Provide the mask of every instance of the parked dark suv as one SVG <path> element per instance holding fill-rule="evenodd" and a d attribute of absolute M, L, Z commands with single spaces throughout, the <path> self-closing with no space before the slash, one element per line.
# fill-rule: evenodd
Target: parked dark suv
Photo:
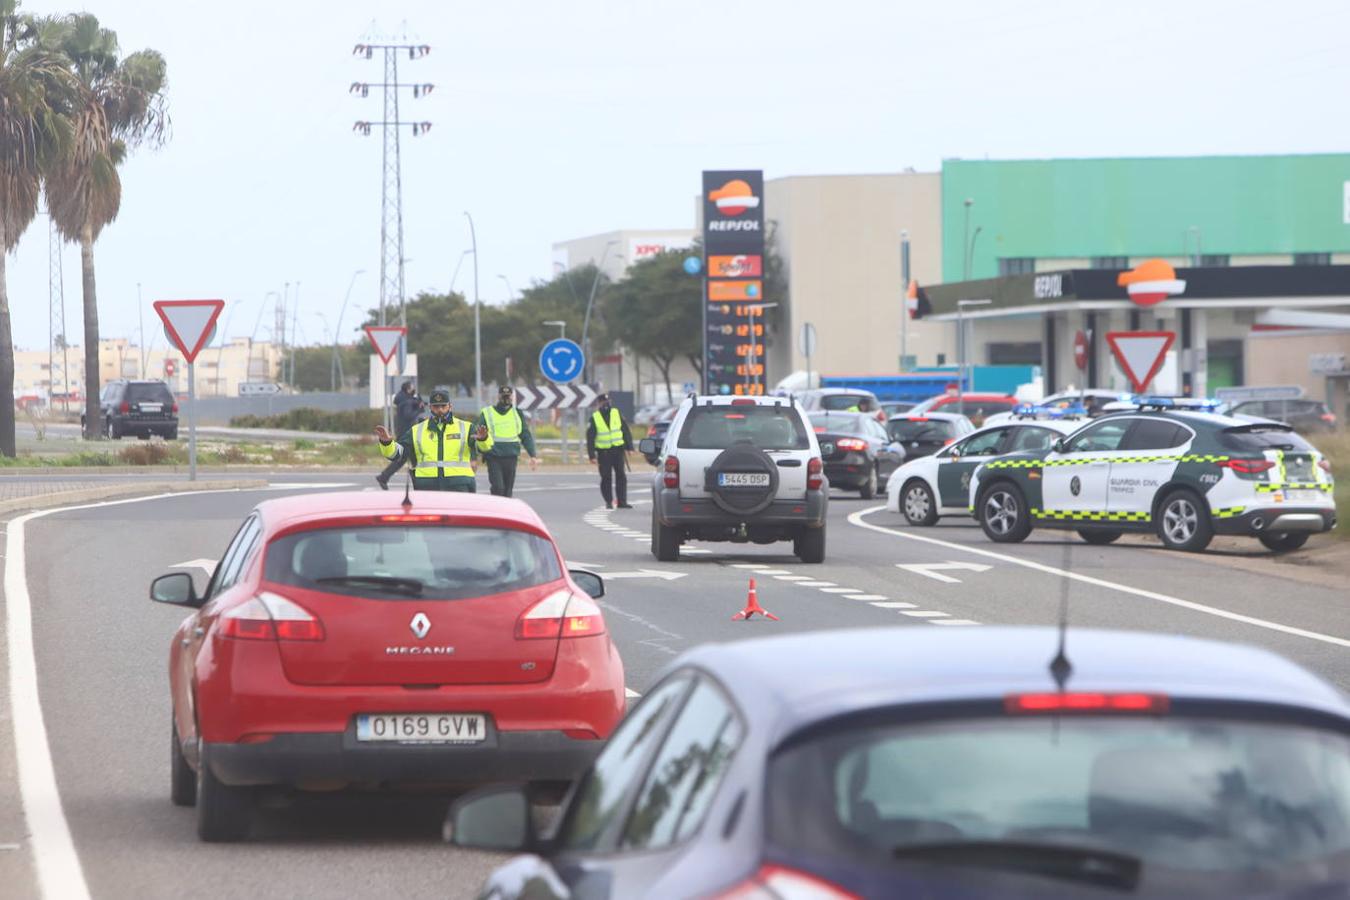
<path fill-rule="evenodd" d="M 1324 402 L 1307 399 L 1246 400 L 1235 404 L 1228 412 L 1233 415 L 1262 417 L 1286 423 L 1301 434 L 1332 432 L 1336 426 L 1336 417 Z"/>
<path fill-rule="evenodd" d="M 119 439 L 126 435 L 133 435 L 147 440 L 153 433 L 169 440 L 178 439 L 178 405 L 166 383 L 161 380 L 117 380 L 109 381 L 104 387 L 100 399 L 100 414 L 103 420 L 103 431 L 108 438 Z"/>

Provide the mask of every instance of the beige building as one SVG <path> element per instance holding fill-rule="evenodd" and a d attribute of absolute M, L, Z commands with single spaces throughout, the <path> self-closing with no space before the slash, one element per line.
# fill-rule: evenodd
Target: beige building
<path fill-rule="evenodd" d="M 629 267 L 645 258 L 667 251 L 691 247 L 697 233 L 694 229 L 623 229 L 555 243 L 552 248 L 554 267 L 569 270 L 588 265 L 598 265 L 603 274 L 612 281 L 620 280 Z"/>
<path fill-rule="evenodd" d="M 223 346 L 206 348 L 198 354 L 196 365 L 196 390 L 198 396 L 239 396 L 239 384 L 248 381 L 276 381 L 280 368 L 280 352 L 271 342 L 254 342 L 247 338 L 235 338 Z M 15 355 L 15 394 L 16 402 L 43 405 L 51 398 L 60 398 L 68 393 L 73 403 L 85 396 L 83 347 L 73 346 L 65 350 L 16 350 Z M 99 349 L 100 383 L 119 378 L 165 380 L 175 393 L 187 393 L 188 374 L 185 360 L 176 349 L 152 346 L 142 359 L 141 348 L 125 339 L 101 339 Z"/>

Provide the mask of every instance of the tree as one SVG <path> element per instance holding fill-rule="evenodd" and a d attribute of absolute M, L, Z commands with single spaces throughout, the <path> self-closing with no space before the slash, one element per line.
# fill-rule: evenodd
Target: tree
<path fill-rule="evenodd" d="M 99 395 L 99 333 L 93 246 L 101 232 L 119 213 L 122 190 L 117 168 L 132 145 L 160 145 L 167 130 L 166 63 L 157 50 L 138 51 L 119 61 L 117 38 L 114 31 L 101 27 L 96 17 L 86 12 L 43 21 L 40 43 L 49 50 L 65 56 L 77 90 L 70 118 L 72 137 L 65 152 L 45 172 L 46 196 L 52 219 L 62 236 L 81 246 L 85 357 L 86 413 L 85 438 L 100 436 Z"/>
<path fill-rule="evenodd" d="M 682 267 L 688 251 L 667 251 L 639 261 L 630 268 L 626 277 L 607 291 L 602 308 L 604 320 L 612 338 L 640 356 L 650 359 L 661 372 L 665 383 L 671 382 L 670 368 L 679 356 L 701 359 L 702 337 L 702 279 L 690 276 Z"/>
<path fill-rule="evenodd" d="M 66 149 L 71 135 L 68 118 L 73 87 L 63 60 L 37 43 L 37 24 L 31 17 L 19 15 L 17 0 L 0 0 L 0 454 L 15 457 L 14 366 L 11 320 L 5 273 L 6 258 L 36 214 L 43 169 Z"/>

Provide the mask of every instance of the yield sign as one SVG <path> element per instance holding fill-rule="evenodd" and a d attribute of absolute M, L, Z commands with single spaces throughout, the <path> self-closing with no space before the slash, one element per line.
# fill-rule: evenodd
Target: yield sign
<path fill-rule="evenodd" d="M 1162 367 L 1166 354 L 1175 341 L 1176 333 L 1163 331 L 1136 331 L 1132 332 L 1108 332 L 1105 337 L 1117 361 L 1131 382 L 1136 393 L 1143 392 Z"/>
<path fill-rule="evenodd" d="M 195 358 L 208 341 L 224 304 L 224 300 L 214 299 L 210 300 L 164 300 L 154 302 L 153 306 L 163 322 L 166 332 L 190 365 L 194 362 Z"/>
<path fill-rule="evenodd" d="M 378 354 L 386 365 L 391 361 L 397 350 L 401 339 L 407 332 L 406 327 L 398 326 L 366 326 L 365 330 L 373 346 Z"/>

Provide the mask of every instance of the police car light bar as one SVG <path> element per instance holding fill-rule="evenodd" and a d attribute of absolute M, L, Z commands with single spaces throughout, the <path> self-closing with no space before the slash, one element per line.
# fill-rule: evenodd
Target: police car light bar
<path fill-rule="evenodd" d="M 1016 418 L 1033 419 L 1048 419 L 1079 418 L 1087 415 L 1087 411 L 1080 405 L 1064 407 L 1047 406 L 1025 403 L 1014 407 L 1012 413 Z"/>
<path fill-rule="evenodd" d="M 1153 395 L 1137 395 L 1129 400 L 1141 409 L 1182 409 L 1194 411 L 1214 412 L 1224 405 L 1222 401 L 1212 398 L 1174 397 Z"/>

